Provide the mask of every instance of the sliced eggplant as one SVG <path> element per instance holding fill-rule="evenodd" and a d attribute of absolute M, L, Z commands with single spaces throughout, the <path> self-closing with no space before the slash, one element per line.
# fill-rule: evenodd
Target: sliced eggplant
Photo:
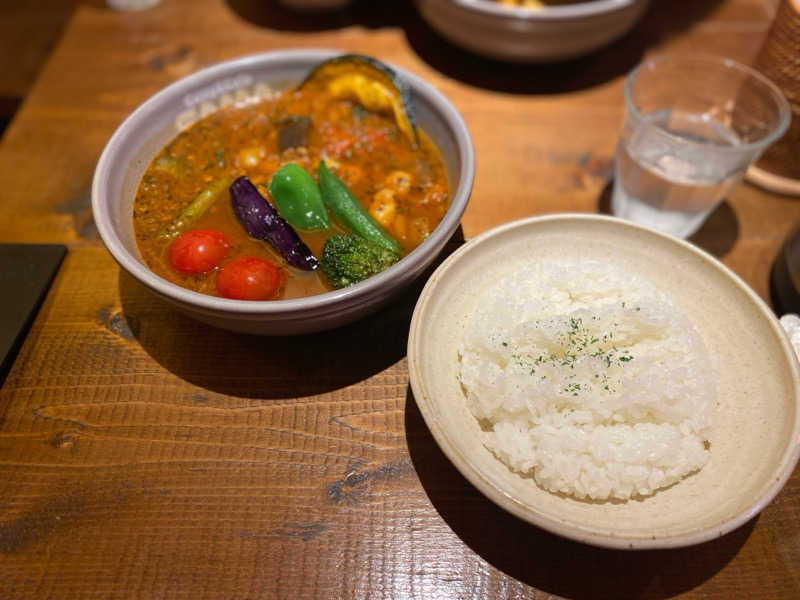
<path fill-rule="evenodd" d="M 277 251 L 290 265 L 303 270 L 312 271 L 318 268 L 318 261 L 306 244 L 302 242 L 296 232 L 261 195 L 256 188 L 245 176 L 241 176 L 233 182 L 229 188 L 233 209 L 239 221 L 251 237 L 265 241 Z"/>
<path fill-rule="evenodd" d="M 281 152 L 287 149 L 299 147 L 307 145 L 307 136 L 311 123 L 311 118 L 306 116 L 292 116 L 280 120 L 277 125 L 278 127 L 278 145 Z"/>
<path fill-rule="evenodd" d="M 411 98 L 411 90 L 395 71 L 383 63 L 371 57 L 354 54 L 346 54 L 324 61 L 315 66 L 300 85 L 301 89 L 307 86 L 318 85 L 332 93 L 334 97 L 354 99 L 369 111 L 393 116 L 398 127 L 415 147 L 417 143 L 417 136 Z"/>

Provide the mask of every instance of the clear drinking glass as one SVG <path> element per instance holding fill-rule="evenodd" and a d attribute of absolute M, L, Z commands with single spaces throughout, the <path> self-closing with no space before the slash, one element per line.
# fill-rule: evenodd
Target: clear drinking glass
<path fill-rule="evenodd" d="M 742 178 L 749 164 L 786 131 L 791 117 L 790 108 L 777 86 L 753 69 L 726 58 L 706 56 L 654 58 L 643 62 L 627 77 L 624 88 L 625 117 L 617 148 L 612 206 L 613 214 L 680 237 L 688 237 L 698 229 L 712 211 Z"/>

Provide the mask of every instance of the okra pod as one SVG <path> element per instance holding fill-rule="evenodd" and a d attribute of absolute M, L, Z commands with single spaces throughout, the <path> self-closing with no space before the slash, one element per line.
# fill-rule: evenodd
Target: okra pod
<path fill-rule="evenodd" d="M 383 229 L 352 194 L 345 184 L 329 171 L 324 161 L 320 161 L 318 169 L 319 186 L 323 201 L 340 222 L 354 233 L 396 254 L 401 255 L 402 249 L 398 242 Z"/>
<path fill-rule="evenodd" d="M 189 205 L 181 211 L 181 213 L 163 229 L 159 233 L 159 237 L 173 237 L 179 234 L 194 221 L 207 211 L 215 201 L 218 195 L 227 186 L 227 180 L 221 179 L 213 182 L 207 187 L 201 191 Z"/>

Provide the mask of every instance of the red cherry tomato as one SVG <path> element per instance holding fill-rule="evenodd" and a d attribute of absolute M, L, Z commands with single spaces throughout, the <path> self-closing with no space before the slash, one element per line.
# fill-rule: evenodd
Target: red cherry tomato
<path fill-rule="evenodd" d="M 280 269 L 270 262 L 254 257 L 238 257 L 225 264 L 218 273 L 216 283 L 219 293 L 226 298 L 245 300 L 267 300 L 274 297 L 282 284 L 283 277 Z"/>
<path fill-rule="evenodd" d="M 169 249 L 169 261 L 176 270 L 185 274 L 197 274 L 207 272 L 218 266 L 227 255 L 230 249 L 230 245 L 227 239 L 221 232 L 212 230 L 191 230 L 182 234 L 174 240 Z"/>

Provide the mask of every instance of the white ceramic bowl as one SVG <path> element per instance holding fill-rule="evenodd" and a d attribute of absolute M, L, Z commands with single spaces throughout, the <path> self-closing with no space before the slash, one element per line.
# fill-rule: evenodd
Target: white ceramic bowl
<path fill-rule="evenodd" d="M 517 62 L 552 62 L 582 56 L 614 41 L 630 30 L 646 10 L 649 0 L 598 0 L 545 7 L 539 10 L 508 6 L 489 0 L 416 0 L 419 11 L 428 24 L 453 43 L 487 57 Z"/>
<path fill-rule="evenodd" d="M 773 499 L 791 474 L 800 453 L 800 366 L 784 331 L 768 307 L 742 280 L 715 259 L 688 243 L 622 220 L 594 215 L 558 215 L 520 220 L 492 230 L 466 243 L 440 266 L 426 284 L 414 312 L 407 349 L 412 391 L 425 421 L 442 450 L 466 478 L 492 501 L 520 518 L 559 535 L 598 546 L 629 549 L 679 547 L 717 538 L 750 520 Z M 717 363 L 718 404 L 711 439 L 711 456 L 704 468 L 674 485 L 649 497 L 620 502 L 588 502 L 550 493 L 531 480 L 513 473 L 479 442 L 479 424 L 468 409 L 458 379 L 457 350 L 463 338 L 465 322 L 474 309 L 477 295 L 504 272 L 535 261 L 545 261 L 558 258 L 602 260 L 642 275 L 671 297 L 692 321 Z"/>
<path fill-rule="evenodd" d="M 121 124 L 106 146 L 96 168 L 92 190 L 93 215 L 101 237 L 109 251 L 123 269 L 151 290 L 191 316 L 213 325 L 236 331 L 261 334 L 296 334 L 323 330 L 346 324 L 374 311 L 421 274 L 440 252 L 457 227 L 470 195 L 474 172 L 474 155 L 470 137 L 463 121 L 451 104 L 435 89 L 413 74 L 396 69 L 411 87 L 417 122 L 439 148 L 447 173 L 452 198 L 450 206 L 439 225 L 420 246 L 385 271 L 353 286 L 306 298 L 261 302 L 233 300 L 205 295 L 182 288 L 152 273 L 145 265 L 137 249 L 132 229 L 132 204 L 140 178 L 151 160 L 164 145 L 178 133 L 180 126 L 207 110 L 213 110 L 221 98 L 256 90 L 261 83 L 279 89 L 298 82 L 315 64 L 340 53 L 328 50 L 305 49 L 275 52 L 239 58 L 204 69 L 175 82 L 149 99 Z"/>

